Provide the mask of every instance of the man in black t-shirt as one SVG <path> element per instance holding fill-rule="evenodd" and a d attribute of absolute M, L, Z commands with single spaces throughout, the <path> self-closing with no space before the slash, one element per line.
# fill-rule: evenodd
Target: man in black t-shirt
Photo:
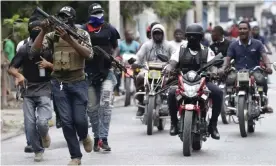
<path fill-rule="evenodd" d="M 212 36 L 213 44 L 210 45 L 211 50 L 216 54 L 214 55 L 218 55 L 220 53 L 225 57 L 227 55 L 227 51 L 229 46 L 231 42 L 231 41 L 227 40 L 229 39 L 224 38 L 224 31 L 222 27 L 220 26 L 215 26 L 213 30 L 212 31 Z"/>
<path fill-rule="evenodd" d="M 49 127 L 48 122 L 52 117 L 51 94 L 51 89 L 50 76 L 53 68 L 52 61 L 52 50 L 46 49 L 42 50 L 39 54 L 30 53 L 31 47 L 33 44 L 33 42 L 40 32 L 40 21 L 35 17 L 31 17 L 29 22 L 29 26 L 30 40 L 22 46 L 19 49 L 16 55 L 11 62 L 9 68 L 8 72 L 17 79 L 15 85 L 20 85 L 24 87 L 22 92 L 23 102 L 24 122 L 26 130 L 30 138 L 30 142 L 32 147 L 35 154 L 34 161 L 39 162 L 43 159 L 44 148 L 49 148 L 51 140 L 48 133 Z M 23 68 L 22 75 L 18 70 L 21 66 Z M 38 115 L 36 118 L 36 114 Z"/>

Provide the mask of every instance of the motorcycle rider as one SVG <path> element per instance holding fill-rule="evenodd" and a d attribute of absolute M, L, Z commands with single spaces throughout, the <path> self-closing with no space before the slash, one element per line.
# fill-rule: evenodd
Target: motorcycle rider
<path fill-rule="evenodd" d="M 172 54 L 169 65 L 166 68 L 166 72 L 169 72 L 176 68 L 181 68 L 183 73 L 184 74 L 190 70 L 194 70 L 196 71 L 201 68 L 204 64 L 213 59 L 215 55 L 211 49 L 207 47 L 205 47 L 200 43 L 203 37 L 204 33 L 203 28 L 198 24 L 190 24 L 186 29 L 185 35 L 188 42 L 187 45 L 182 45 L 177 51 Z M 211 92 L 210 96 L 214 102 L 213 101 L 212 115 L 208 129 L 209 133 L 213 139 L 220 139 L 220 136 L 217 127 L 218 116 L 219 116 L 221 110 L 223 93 L 221 89 L 215 85 L 210 82 L 207 82 L 207 87 Z M 170 113 L 171 119 L 171 123 L 170 134 L 173 136 L 178 134 L 178 126 L 177 109 L 177 103 L 175 94 L 176 90 L 175 88 L 171 88 L 169 93 L 168 100 L 168 105 Z"/>
<path fill-rule="evenodd" d="M 232 41 L 230 41 L 224 37 L 224 31 L 222 27 L 220 26 L 215 26 L 212 31 L 212 38 L 213 42 L 210 46 L 210 49 L 216 54 L 214 55 L 218 55 L 220 52 L 225 58 L 227 54 L 227 50 L 231 42 Z"/>
<path fill-rule="evenodd" d="M 136 54 L 140 46 L 140 44 L 136 41 L 134 39 L 134 33 L 132 31 L 128 30 L 126 30 L 125 33 L 125 40 L 121 41 L 119 44 L 120 53 L 119 53 L 121 58 L 124 53 Z M 119 96 L 119 88 L 121 84 L 121 77 L 122 75 L 120 71 L 119 74 L 115 73 L 117 80 L 117 84 L 114 89 L 114 94 L 115 96 Z"/>
<path fill-rule="evenodd" d="M 231 60 L 231 59 L 235 59 L 235 67 L 237 70 L 246 69 L 252 69 L 255 67 L 260 65 L 260 60 L 262 59 L 263 60 L 266 67 L 265 70 L 268 74 L 272 74 L 272 70 L 270 65 L 270 61 L 267 55 L 263 45 L 259 40 L 254 39 L 250 37 L 250 32 L 251 28 L 249 23 L 245 21 L 241 21 L 239 24 L 239 40 L 235 41 L 236 42 L 231 43 L 228 49 L 227 56 L 225 59 L 223 66 L 219 69 L 219 73 L 223 74 L 226 68 L 229 64 Z M 267 113 L 271 113 L 273 112 L 272 108 L 266 106 L 263 111 Z M 266 96 L 267 94 L 268 86 L 266 81 L 264 84 L 264 90 Z M 229 74 L 228 77 L 230 80 L 230 77 L 236 79 L 236 73 L 232 73 L 234 74 Z"/>
<path fill-rule="evenodd" d="M 258 25 L 254 25 L 256 26 L 253 26 L 252 31 L 252 37 L 257 40 L 260 40 L 267 50 L 268 51 L 267 54 L 272 54 L 272 52 L 269 46 L 268 47 L 268 43 L 266 39 L 264 38 L 266 37 L 261 36 L 260 33 L 260 29 Z"/>
<path fill-rule="evenodd" d="M 152 27 L 151 33 L 152 39 L 144 43 L 141 47 L 136 55 L 138 59 L 137 60 L 136 64 L 140 65 L 144 65 L 145 62 L 154 61 L 160 62 L 159 61 L 158 57 L 157 59 L 157 54 L 160 53 L 169 57 L 171 56 L 175 49 L 174 48 L 166 39 L 166 34 L 165 29 L 162 24 L 157 24 Z M 144 72 L 142 69 L 137 76 L 136 81 L 136 90 L 137 92 L 142 91 L 144 91 Z M 137 110 L 136 116 L 142 116 L 144 113 L 144 108 L 138 107 L 138 112 Z M 139 102 L 139 104 L 144 105 L 143 102 L 143 98 L 144 96 L 140 94 L 141 95 L 137 95 L 137 99 Z M 168 114 L 166 113 L 164 112 L 164 114 Z"/>

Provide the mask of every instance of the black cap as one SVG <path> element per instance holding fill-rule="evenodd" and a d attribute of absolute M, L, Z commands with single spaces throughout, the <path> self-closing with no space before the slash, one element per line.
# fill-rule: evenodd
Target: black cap
<path fill-rule="evenodd" d="M 29 19 L 28 25 L 28 29 L 29 33 L 34 27 L 40 26 L 41 22 L 41 19 L 39 17 L 35 16 L 31 16 Z"/>
<path fill-rule="evenodd" d="M 59 14 L 64 13 L 69 16 L 76 17 L 76 12 L 72 7 L 68 6 L 65 6 L 62 8 L 61 9 L 58 13 Z"/>
<path fill-rule="evenodd" d="M 97 13 L 103 13 L 104 11 L 101 5 L 97 3 L 93 3 L 93 4 L 89 6 L 88 13 L 90 15 Z"/>

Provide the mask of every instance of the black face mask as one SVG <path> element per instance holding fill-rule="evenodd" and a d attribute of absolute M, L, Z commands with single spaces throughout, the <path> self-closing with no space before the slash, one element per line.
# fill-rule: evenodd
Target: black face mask
<path fill-rule="evenodd" d="M 30 33 L 30 38 L 34 41 L 39 34 L 41 30 L 39 29 L 34 29 L 36 30 L 32 30 Z"/>
<path fill-rule="evenodd" d="M 195 50 L 200 50 L 201 48 L 200 43 L 201 45 L 200 41 L 201 43 L 201 38 L 198 36 L 187 36 L 187 40 L 188 42 L 187 47 L 191 49 L 197 51 Z"/>

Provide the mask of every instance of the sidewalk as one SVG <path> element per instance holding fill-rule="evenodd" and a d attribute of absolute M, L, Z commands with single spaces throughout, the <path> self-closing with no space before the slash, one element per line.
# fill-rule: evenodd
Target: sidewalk
<path fill-rule="evenodd" d="M 21 109 L 5 109 L 1 110 L 1 141 L 4 141 L 12 138 L 22 134 L 24 133 L 24 123 L 23 110 Z M 114 106 L 116 107 L 118 103 L 119 103 L 124 100 L 124 96 L 118 96 L 120 97 L 115 97 L 114 102 Z M 52 121 L 49 122 L 50 127 L 55 125 L 55 114 L 53 113 Z"/>

